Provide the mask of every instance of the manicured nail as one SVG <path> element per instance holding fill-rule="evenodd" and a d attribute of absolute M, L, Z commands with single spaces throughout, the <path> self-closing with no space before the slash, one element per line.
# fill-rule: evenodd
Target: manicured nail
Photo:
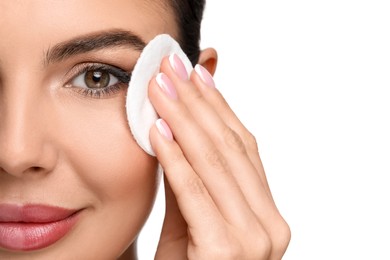
<path fill-rule="evenodd" d="M 195 66 L 195 70 L 197 74 L 198 74 L 205 84 L 211 87 L 215 88 L 215 83 L 211 74 L 202 66 L 198 64 L 196 65 Z"/>
<path fill-rule="evenodd" d="M 163 73 L 159 73 L 156 77 L 156 80 L 161 89 L 169 96 L 174 99 L 177 99 L 177 94 L 172 82 L 168 77 L 168 76 Z"/>
<path fill-rule="evenodd" d="M 173 141 L 173 136 L 171 131 L 169 127 L 166 122 L 163 119 L 159 118 L 161 119 L 157 119 L 156 123 L 155 123 L 157 128 L 161 135 L 162 135 L 167 139 L 170 141 Z"/>
<path fill-rule="evenodd" d="M 179 57 L 179 56 L 175 54 L 171 54 L 169 57 L 169 61 L 171 66 L 179 77 L 183 80 L 188 80 L 188 74 L 186 69 L 183 63 Z"/>

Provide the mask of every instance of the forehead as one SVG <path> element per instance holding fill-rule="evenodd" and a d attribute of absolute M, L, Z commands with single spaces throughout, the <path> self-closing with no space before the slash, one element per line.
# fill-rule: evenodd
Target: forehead
<path fill-rule="evenodd" d="M 9 46 L 14 46 L 16 50 L 19 45 L 26 51 L 39 48 L 46 48 L 57 43 L 79 35 L 87 34 L 108 29 L 121 29 L 131 31 L 137 35 L 146 42 L 150 41 L 155 35 L 163 33 L 169 33 L 175 37 L 177 31 L 175 21 L 172 10 L 166 5 L 166 1 L 148 0 L 53 0 L 0 0 L 0 36 L 2 40 L 0 44 L 0 49 L 9 49 Z"/>

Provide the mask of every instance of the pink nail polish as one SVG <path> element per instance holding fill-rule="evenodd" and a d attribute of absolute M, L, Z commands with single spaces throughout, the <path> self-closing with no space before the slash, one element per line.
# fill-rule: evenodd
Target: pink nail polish
<path fill-rule="evenodd" d="M 170 141 L 173 141 L 173 136 L 171 131 L 169 127 L 166 122 L 163 119 L 159 118 L 161 119 L 157 119 L 156 123 L 155 123 L 158 130 L 164 137 Z"/>
<path fill-rule="evenodd" d="M 179 56 L 175 54 L 171 54 L 169 57 L 170 64 L 178 76 L 183 80 L 188 80 L 188 74 L 186 69 L 183 63 L 179 57 Z"/>
<path fill-rule="evenodd" d="M 215 88 L 215 83 L 211 74 L 202 66 L 198 64 L 195 66 L 195 70 L 197 74 L 198 74 L 205 84 L 211 87 Z"/>
<path fill-rule="evenodd" d="M 156 80 L 161 89 L 169 96 L 174 99 L 176 100 L 177 98 L 177 94 L 172 82 L 171 81 L 168 77 L 168 76 L 163 73 L 159 73 L 156 77 Z"/>

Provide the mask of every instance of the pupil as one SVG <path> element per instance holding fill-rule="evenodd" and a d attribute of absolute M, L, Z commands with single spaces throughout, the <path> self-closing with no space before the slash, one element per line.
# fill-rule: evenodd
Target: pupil
<path fill-rule="evenodd" d="M 97 83 L 99 82 L 102 76 L 102 73 L 100 72 L 93 72 L 93 81 Z"/>
<path fill-rule="evenodd" d="M 110 79 L 110 74 L 106 72 L 102 71 L 98 71 L 94 70 L 96 71 L 90 71 L 86 72 L 85 77 L 85 82 L 88 88 L 104 88 L 108 86 Z"/>

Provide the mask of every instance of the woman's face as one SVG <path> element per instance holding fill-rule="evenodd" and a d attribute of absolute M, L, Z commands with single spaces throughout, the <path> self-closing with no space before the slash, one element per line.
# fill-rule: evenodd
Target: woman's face
<path fill-rule="evenodd" d="M 133 139 L 127 123 L 125 111 L 125 98 L 127 82 L 143 46 L 157 34 L 166 33 L 177 36 L 173 16 L 161 1 L 129 0 L 112 0 L 108 1 L 90 0 L 41 0 L 29 1 L 1 0 L 0 6 L 0 259 L 11 257 L 46 259 L 72 259 L 72 255 L 80 259 L 111 259 L 121 254 L 136 237 L 151 210 L 158 181 L 156 160 L 141 150 Z"/>

